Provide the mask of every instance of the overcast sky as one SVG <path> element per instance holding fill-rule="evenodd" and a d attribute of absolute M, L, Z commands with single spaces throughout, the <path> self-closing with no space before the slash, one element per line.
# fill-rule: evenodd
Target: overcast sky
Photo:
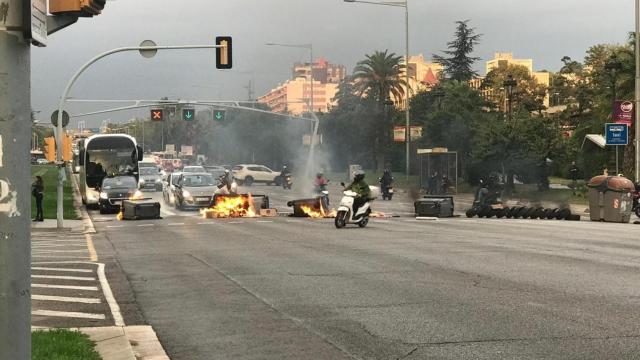
<path fill-rule="evenodd" d="M 103 14 L 92 19 L 80 19 L 78 23 L 51 36 L 47 48 L 33 48 L 32 71 L 33 109 L 41 111 L 39 119 L 48 119 L 66 83 L 78 67 L 97 54 L 115 47 L 135 45 L 148 38 L 161 45 L 210 44 L 217 34 L 234 36 L 234 70 L 226 71 L 215 70 L 213 50 L 196 50 L 160 53 L 154 59 L 144 59 L 137 53 L 115 55 L 96 64 L 80 79 L 71 96 L 100 99 L 155 99 L 163 96 L 185 99 L 247 99 L 247 84 L 253 77 L 257 96 L 290 78 L 292 62 L 308 60 L 308 52 L 303 49 L 267 47 L 266 42 L 301 44 L 313 43 L 315 55 L 347 66 L 349 73 L 364 54 L 386 49 L 404 55 L 404 9 L 344 2 L 340 0 L 117 0 L 108 2 Z M 468 19 L 483 37 L 475 55 L 484 59 L 476 65 L 480 71 L 496 51 L 508 51 L 520 58 L 533 58 L 535 70 L 557 70 L 564 55 L 581 60 L 587 48 L 596 43 L 623 43 L 634 25 L 632 0 L 409 0 L 411 54 L 423 53 L 427 57 L 445 48 L 454 31 L 454 21 Z M 133 113 L 118 113 L 89 119 L 87 127 L 98 127 L 102 118 L 117 121 L 129 119 Z M 97 108 L 72 105 L 70 113 Z M 146 116 L 146 111 L 136 115 Z"/>

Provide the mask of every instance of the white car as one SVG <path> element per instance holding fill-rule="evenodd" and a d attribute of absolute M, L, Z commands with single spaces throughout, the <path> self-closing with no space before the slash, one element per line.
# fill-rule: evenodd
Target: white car
<path fill-rule="evenodd" d="M 254 183 L 261 183 L 279 185 L 280 183 L 280 173 L 272 170 L 265 166 L 253 164 L 243 164 L 232 167 L 232 176 L 242 185 L 250 186 Z"/>
<path fill-rule="evenodd" d="M 182 170 L 181 172 L 184 173 L 205 173 L 207 172 L 204 167 L 200 166 L 185 166 Z"/>
<path fill-rule="evenodd" d="M 40 159 L 37 159 L 36 163 L 39 165 L 45 165 L 49 164 L 49 161 L 47 159 L 43 158 L 38 158 Z"/>

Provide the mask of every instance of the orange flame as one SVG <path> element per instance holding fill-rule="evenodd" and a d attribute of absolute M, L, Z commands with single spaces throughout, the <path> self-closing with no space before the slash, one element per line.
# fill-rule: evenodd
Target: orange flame
<path fill-rule="evenodd" d="M 305 205 L 301 205 L 300 208 L 309 218 L 335 218 L 336 214 L 337 213 L 335 209 L 332 209 L 327 211 L 324 207 L 321 200 L 320 205 L 320 210 L 318 211 L 310 207 Z"/>
<path fill-rule="evenodd" d="M 117 215 L 117 220 L 121 221 L 122 219 L 123 221 L 123 213 L 121 209 L 120 211 Z"/>
<path fill-rule="evenodd" d="M 380 218 L 391 217 L 386 214 L 382 212 L 378 212 L 374 211 L 375 212 L 371 212 L 369 216 L 373 218 Z"/>
<path fill-rule="evenodd" d="M 140 200 L 144 199 L 144 196 L 141 191 L 137 191 L 129 197 L 129 200 Z"/>
<path fill-rule="evenodd" d="M 216 199 L 216 204 L 210 208 L 199 210 L 203 218 L 220 218 L 243 217 L 257 217 L 256 213 L 253 198 L 250 193 L 249 195 L 231 196 L 218 196 Z"/>

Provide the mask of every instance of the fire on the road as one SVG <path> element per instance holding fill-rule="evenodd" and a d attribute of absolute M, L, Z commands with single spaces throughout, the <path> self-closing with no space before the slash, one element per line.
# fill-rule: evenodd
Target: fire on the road
<path fill-rule="evenodd" d="M 140 191 L 138 190 L 134 192 L 136 193 L 130 194 L 128 201 L 129 200 L 143 200 L 144 198 L 144 194 Z M 121 204 L 119 213 L 117 215 L 117 220 L 119 220 L 119 221 L 124 219 L 123 208 L 123 204 Z"/>
<path fill-rule="evenodd" d="M 309 218 L 335 218 L 336 214 L 336 209 L 326 210 L 322 204 L 322 202 L 320 202 L 320 206 L 319 210 L 316 210 L 309 206 L 305 205 L 301 205 L 300 208 Z"/>
<path fill-rule="evenodd" d="M 215 205 L 211 208 L 203 209 L 200 212 L 203 218 L 220 218 L 243 217 L 257 217 L 256 213 L 253 198 L 250 193 L 247 195 L 217 196 Z"/>

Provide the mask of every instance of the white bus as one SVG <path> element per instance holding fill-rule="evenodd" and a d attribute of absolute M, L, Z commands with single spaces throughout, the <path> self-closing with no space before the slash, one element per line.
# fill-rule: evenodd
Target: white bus
<path fill-rule="evenodd" d="M 128 175 L 135 176 L 136 182 L 139 180 L 138 165 L 138 161 L 142 160 L 143 154 L 142 150 L 137 144 L 135 138 L 124 134 L 99 134 L 90 137 L 79 143 L 79 183 L 83 204 L 93 208 L 98 205 L 99 199 L 100 187 L 105 176 Z"/>

